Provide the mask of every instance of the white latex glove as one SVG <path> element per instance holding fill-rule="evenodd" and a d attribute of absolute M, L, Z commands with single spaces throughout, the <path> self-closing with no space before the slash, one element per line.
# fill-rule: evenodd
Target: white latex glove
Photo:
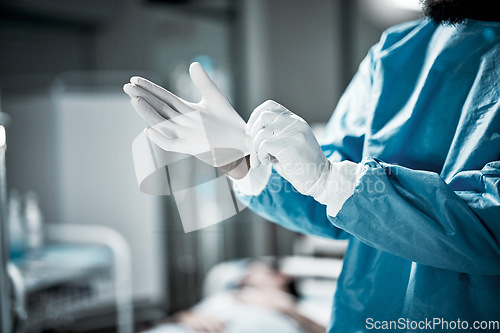
<path fill-rule="evenodd" d="M 277 172 L 291 183 L 300 193 L 313 196 L 317 201 L 328 205 L 330 215 L 336 215 L 342 205 L 354 192 L 355 185 L 360 176 L 361 166 L 355 163 L 347 161 L 338 163 L 329 161 L 325 156 L 309 125 L 304 120 L 281 105 L 273 101 L 266 101 L 255 109 L 249 119 L 246 129 L 251 138 L 250 166 L 255 168 L 262 164 L 272 163 Z"/>
<path fill-rule="evenodd" d="M 202 95 L 201 101 L 197 103 L 187 102 L 161 87 L 141 77 L 132 77 L 130 83 L 124 86 L 124 90 L 132 99 L 132 104 L 140 115 L 152 126 L 146 130 L 148 137 L 156 144 L 164 150 L 193 155 L 204 162 L 217 167 L 226 165 L 240 159 L 249 153 L 249 137 L 245 132 L 245 122 L 233 108 L 227 99 L 212 81 L 199 63 L 191 63 L 189 70 L 192 81 L 200 91 Z"/>
<path fill-rule="evenodd" d="M 274 168 L 300 192 L 304 194 L 310 194 L 319 180 L 328 174 L 330 163 L 323 153 L 309 125 L 301 118 L 274 101 L 266 101 L 255 109 L 250 117 L 246 130 L 251 137 L 251 145 L 250 164 L 253 169 L 261 164 L 267 165 L 272 161 Z"/>

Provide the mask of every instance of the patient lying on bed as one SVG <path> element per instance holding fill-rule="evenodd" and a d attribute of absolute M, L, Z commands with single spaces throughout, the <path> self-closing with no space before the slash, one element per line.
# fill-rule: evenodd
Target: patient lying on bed
<path fill-rule="evenodd" d="M 326 329 L 324 325 L 301 311 L 293 278 L 282 273 L 275 269 L 269 264 L 262 262 L 256 262 L 249 265 L 237 288 L 233 290 L 218 293 L 203 300 L 191 309 L 176 314 L 161 324 L 147 331 L 147 333 L 186 333 L 196 332 L 219 333 L 240 333 L 244 332 L 255 333 L 278 333 L 282 332 L 291 333 L 323 333 Z"/>

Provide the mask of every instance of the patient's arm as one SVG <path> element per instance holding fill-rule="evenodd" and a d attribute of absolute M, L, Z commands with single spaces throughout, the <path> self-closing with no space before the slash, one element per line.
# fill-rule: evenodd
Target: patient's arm
<path fill-rule="evenodd" d="M 296 306 L 292 308 L 288 308 L 278 309 L 279 311 L 295 320 L 305 332 L 312 333 L 323 333 L 326 331 L 326 327 L 316 322 L 301 314 L 297 311 Z"/>
<path fill-rule="evenodd" d="M 189 310 L 176 313 L 160 323 L 177 323 L 186 327 L 187 328 L 197 332 L 208 333 L 223 333 L 225 329 L 225 323 L 216 318 L 198 311 L 194 310 Z"/>
<path fill-rule="evenodd" d="M 296 321 L 299 324 L 303 331 L 310 333 L 323 333 L 326 331 L 326 327 L 310 319 L 299 312 L 297 308 L 297 303 L 293 297 L 289 294 L 280 290 L 274 289 L 248 288 L 244 288 L 236 293 L 235 298 L 240 301 L 246 303 L 269 308 L 276 310 Z"/>

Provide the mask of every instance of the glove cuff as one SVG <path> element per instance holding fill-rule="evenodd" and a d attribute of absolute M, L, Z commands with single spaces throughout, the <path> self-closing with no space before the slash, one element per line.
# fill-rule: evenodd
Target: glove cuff
<path fill-rule="evenodd" d="M 360 164 L 349 161 L 335 162 L 328 161 L 329 165 L 322 174 L 311 190 L 310 195 L 314 197 L 316 201 L 327 206 L 327 213 L 331 216 L 336 216 L 347 199 L 353 195 L 355 187 L 357 184 L 361 175 L 362 165 Z"/>

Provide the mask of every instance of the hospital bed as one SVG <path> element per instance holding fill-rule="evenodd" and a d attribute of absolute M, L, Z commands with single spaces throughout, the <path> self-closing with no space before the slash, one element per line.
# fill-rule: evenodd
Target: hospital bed
<path fill-rule="evenodd" d="M 299 299 L 298 305 L 301 313 L 321 324 L 327 325 L 331 311 L 331 305 L 336 286 L 337 280 L 340 274 L 342 267 L 342 259 L 336 258 L 322 258 L 306 256 L 288 256 L 279 259 L 282 272 L 293 277 L 296 282 Z M 243 259 L 230 261 L 221 263 L 213 267 L 208 273 L 204 281 L 203 292 L 204 297 L 208 297 L 229 290 L 235 286 L 243 276 L 249 264 L 257 260 L 262 260 L 273 259 L 269 257 L 254 259 Z"/>
<path fill-rule="evenodd" d="M 104 226 L 95 225 L 51 224 L 46 226 L 47 245 L 37 253 L 11 261 L 8 266 L 8 272 L 11 279 L 13 292 L 12 305 L 14 313 L 11 333 L 35 332 L 64 327 L 72 323 L 85 313 L 95 309 L 101 311 L 114 307 L 116 311 L 116 330 L 120 333 L 131 333 L 133 329 L 133 318 L 130 273 L 130 251 L 122 236 L 112 229 Z"/>
<path fill-rule="evenodd" d="M 294 278 L 299 297 L 298 302 L 298 309 L 301 314 L 327 327 L 330 316 L 333 297 L 338 279 L 342 269 L 343 260 L 342 258 L 347 242 L 330 241 L 315 238 L 305 237 L 296 243 L 295 251 L 300 254 L 279 258 L 267 257 L 239 259 L 222 262 L 212 267 L 206 275 L 203 284 L 203 294 L 202 299 L 209 299 L 217 295 L 223 294 L 236 288 L 247 271 L 250 264 L 256 261 L 278 262 L 278 266 L 282 272 Z M 190 332 L 190 331 L 158 324 L 147 332 L 163 333 L 178 332 Z M 269 332 L 273 332 L 273 328 L 269 326 Z"/>

